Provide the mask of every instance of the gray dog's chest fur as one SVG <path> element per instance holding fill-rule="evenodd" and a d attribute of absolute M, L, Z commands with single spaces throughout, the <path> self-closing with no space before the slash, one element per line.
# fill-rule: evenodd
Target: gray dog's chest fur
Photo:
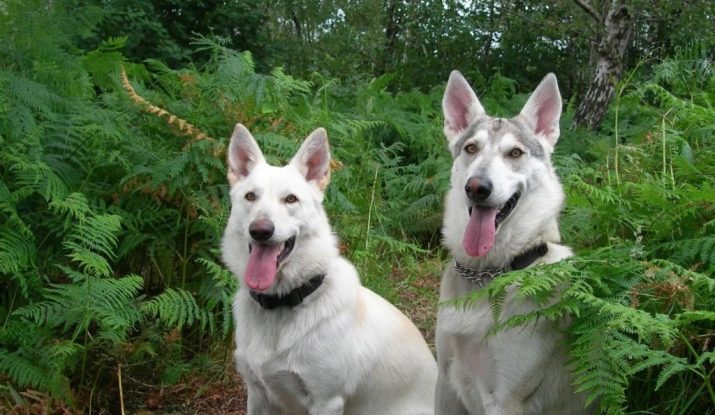
<path fill-rule="evenodd" d="M 446 307 L 441 308 L 439 314 L 438 346 L 440 371 L 444 372 L 467 408 L 471 410 L 470 414 L 493 413 L 488 411 L 482 412 L 479 408 L 498 407 L 506 410 L 498 414 L 574 414 L 583 413 L 583 399 L 568 399 L 544 392 L 544 390 L 570 390 L 571 379 L 567 371 L 566 351 L 563 347 L 565 320 L 557 322 L 542 320 L 521 327 L 490 333 L 496 322 L 489 300 L 482 300 L 463 310 Z M 468 296 L 472 291 L 480 288 L 462 278 L 450 264 L 443 275 L 440 300 L 445 301 Z M 502 322 L 513 316 L 533 311 L 537 308 L 531 301 L 515 299 L 516 285 L 508 288 L 498 320 Z M 568 248 L 550 243 L 550 254 L 542 262 L 553 262 L 571 253 Z"/>

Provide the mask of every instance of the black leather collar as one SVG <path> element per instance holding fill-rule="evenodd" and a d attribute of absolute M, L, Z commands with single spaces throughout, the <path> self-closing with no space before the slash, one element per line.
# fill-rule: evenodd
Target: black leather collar
<path fill-rule="evenodd" d="M 548 247 L 546 243 L 542 243 L 514 257 L 509 266 L 502 268 L 493 268 L 478 270 L 467 267 L 455 261 L 455 268 L 458 274 L 470 282 L 475 283 L 482 287 L 498 276 L 509 271 L 516 270 L 520 270 L 526 268 L 539 258 L 542 257 L 548 253 Z"/>
<path fill-rule="evenodd" d="M 270 295 L 264 294 L 254 291 L 249 291 L 251 298 L 257 302 L 263 309 L 271 310 L 280 307 L 285 307 L 292 308 L 302 303 L 304 299 L 311 294 L 321 286 L 324 280 L 325 275 L 323 274 L 312 278 L 304 284 L 296 288 L 284 295 Z"/>

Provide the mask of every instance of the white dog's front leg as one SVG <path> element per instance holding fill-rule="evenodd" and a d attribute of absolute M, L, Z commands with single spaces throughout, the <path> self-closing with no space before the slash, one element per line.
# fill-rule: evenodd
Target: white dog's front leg
<path fill-rule="evenodd" d="M 345 401 L 343 397 L 337 396 L 330 399 L 322 401 L 317 402 L 310 408 L 309 413 L 311 415 L 343 415 Z"/>

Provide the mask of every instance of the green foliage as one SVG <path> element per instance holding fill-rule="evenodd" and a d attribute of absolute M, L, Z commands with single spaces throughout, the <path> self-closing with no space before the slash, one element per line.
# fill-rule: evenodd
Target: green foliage
<path fill-rule="evenodd" d="M 75 2 L 9 1 L 0 6 L 0 63 L 0 329 L 0 405 L 22 401 L 17 391 L 32 388 L 81 410 L 89 406 L 108 408 L 113 400 L 116 368 L 121 364 L 127 376 L 147 386 L 176 383 L 200 364 L 226 365 L 232 336 L 231 301 L 238 282 L 220 263 L 218 249 L 229 209 L 224 163 L 226 139 L 236 121 L 250 127 L 271 163 L 287 162 L 307 134 L 319 125 L 327 128 L 336 165 L 325 203 L 343 250 L 357 265 L 364 282 L 411 314 L 417 308 L 426 333 L 432 332 L 437 276 L 445 253 L 438 249 L 443 200 L 451 163 L 442 132 L 441 87 L 448 69 L 475 60 L 462 38 L 475 21 L 494 31 L 520 24 L 493 18 L 514 10 L 458 3 L 429 17 L 430 4 L 395 4 L 394 17 L 413 12 L 415 20 L 400 21 L 395 40 L 424 36 L 424 42 L 373 48 L 384 40 L 371 13 L 383 6 L 374 2 L 349 4 L 345 11 L 368 31 L 328 19 L 335 13 L 298 8 L 298 3 L 255 12 L 251 20 L 295 11 L 305 30 L 297 40 L 287 41 L 292 19 L 271 20 L 295 63 L 264 72 L 266 57 L 229 48 L 226 37 L 176 38 L 167 15 L 153 16 L 157 3 L 108 2 L 109 6 L 131 5 L 112 17 Z M 519 299 L 543 304 L 540 311 L 502 321 L 497 330 L 527 324 L 537 317 L 552 320 L 571 314 L 570 341 L 577 384 L 607 412 L 706 413 L 712 405 L 715 267 L 714 81 L 705 42 L 678 49 L 676 58 L 645 66 L 625 88 L 619 104 L 619 129 L 607 127 L 602 134 L 564 131 L 555 159 L 568 196 L 562 222 L 564 238 L 581 255 L 556 265 L 509 274 L 462 304 L 488 297 L 499 316 L 506 287 L 517 283 Z M 550 27 L 535 47 L 542 59 L 517 74 L 512 68 L 537 20 L 521 30 L 509 31 L 489 56 L 490 68 L 469 73 L 487 110 L 500 115 L 515 114 L 527 97 L 515 93 L 529 87 L 554 62 L 568 66 L 577 51 L 553 49 L 559 28 Z M 118 76 L 122 64 L 139 96 L 215 138 L 200 138 L 148 112 L 129 97 Z M 391 73 L 370 80 L 365 67 L 337 54 L 363 36 L 374 42 L 360 43 L 353 53 Z M 155 34 L 160 45 L 142 57 L 133 34 L 113 30 L 127 22 L 131 32 Z M 464 20 L 444 37 L 425 35 L 456 18 Z M 216 12 L 225 20 L 244 6 L 230 4 Z M 327 41 L 334 56 L 323 59 L 316 53 Z M 429 54 L 430 50 L 452 51 L 447 62 Z M 389 92 L 406 86 L 422 86 L 427 92 Z M 200 56 L 201 66 L 177 64 L 190 56 Z M 311 67 L 325 61 L 333 68 L 314 74 Z M 552 7 L 531 2 L 536 17 Z M 568 7 L 557 6 L 557 15 L 568 16 Z M 333 29 L 318 37 L 315 27 Z M 85 52 L 76 47 L 89 44 L 95 49 Z M 471 7 L 465 18 L 455 10 Z M 557 302 L 553 289 L 564 290 Z"/>
<path fill-rule="evenodd" d="M 160 0 L 148 1 L 126 0 L 106 0 L 90 2 L 102 7 L 104 12 L 92 36 L 82 42 L 91 49 L 107 38 L 126 35 L 126 46 L 122 52 L 132 60 L 158 59 L 174 67 L 192 62 L 201 64 L 207 59 L 207 55 L 191 45 L 193 38 L 196 34 L 220 36 L 230 41 L 235 48 L 241 50 L 250 50 L 262 59 L 267 59 L 271 54 L 273 47 L 267 47 L 269 33 L 267 31 L 267 3 L 256 1 L 239 1 L 220 3 L 179 0 Z"/>
<path fill-rule="evenodd" d="M 329 78 L 353 84 L 389 73 L 392 79 L 390 90 L 408 91 L 416 88 L 425 91 L 442 84 L 452 69 L 457 68 L 468 74 L 480 93 L 491 87 L 488 80 L 500 73 L 506 74 L 522 87 L 536 83 L 546 72 L 556 72 L 565 97 L 579 96 L 586 89 L 596 55 L 592 43 L 602 29 L 573 1 L 547 2 L 532 0 L 513 0 L 470 2 L 451 0 L 427 0 L 416 2 L 373 0 L 354 1 L 334 0 L 201 2 L 182 0 L 96 0 L 91 2 L 66 1 L 68 10 L 85 8 L 88 2 L 94 9 L 90 19 L 83 19 L 82 26 L 92 28 L 78 42 L 82 49 L 95 49 L 108 39 L 123 37 L 125 46 L 121 52 L 132 61 L 158 60 L 172 68 L 194 65 L 201 68 L 210 57 L 210 53 L 192 44 L 196 36 L 222 37 L 233 49 L 250 51 L 261 73 L 282 66 L 292 75 L 307 79 L 316 71 Z M 640 0 L 629 0 L 626 4 L 635 21 L 630 53 L 633 60 L 641 56 L 667 56 L 696 39 L 705 49 L 715 43 L 713 34 L 698 28 L 712 26 L 715 8 L 709 0 L 690 1 L 684 4 L 659 0 L 654 3 Z M 602 11 L 606 6 L 595 1 L 595 8 Z"/>
<path fill-rule="evenodd" d="M 211 320 L 208 312 L 200 308 L 192 294 L 180 289 L 167 288 L 164 292 L 143 305 L 143 308 L 146 313 L 159 318 L 162 322 L 171 327 L 176 327 L 179 331 L 185 326 L 190 326 L 196 322 L 200 323 L 202 330 L 209 326 L 210 333 L 214 331 L 213 325 L 210 325 Z"/>
<path fill-rule="evenodd" d="M 132 358 L 126 349 L 157 350 L 166 340 L 147 331 L 169 328 L 187 332 L 212 334 L 218 325 L 224 339 L 230 328 L 230 298 L 235 286 L 225 279 L 204 279 L 205 267 L 215 264 L 211 250 L 216 247 L 225 216 L 224 187 L 214 184 L 224 176 L 222 160 L 205 156 L 212 148 L 201 142 L 182 152 L 183 142 L 169 132 L 157 140 L 135 128 L 130 120 L 137 112 L 119 86 L 116 69 L 124 59 L 116 50 L 122 46 L 123 39 L 110 40 L 95 52 L 82 55 L 69 47 L 86 33 L 86 25 L 62 25 L 71 20 L 64 8 L 9 2 L 6 6 L 14 21 L 1 14 L 3 38 L 10 39 L 0 50 L 3 60 L 0 70 L 0 242 L 0 388 L 7 392 L 30 387 L 77 406 L 76 395 L 82 395 L 96 378 Z M 93 8 L 73 8 L 73 19 L 89 22 L 97 17 Z M 98 396 L 96 404 L 105 408 L 107 396 Z M 147 131 L 166 130 L 166 125 L 154 124 Z M 181 348 L 165 358 L 181 359 Z M 192 347 L 199 351 L 210 346 L 205 342 Z M 136 73 L 147 74 L 146 70 L 129 65 Z M 33 39 L 47 35 L 47 41 L 36 43 Z M 95 85 L 108 92 L 97 95 Z M 178 285 L 162 293 L 164 288 Z"/>

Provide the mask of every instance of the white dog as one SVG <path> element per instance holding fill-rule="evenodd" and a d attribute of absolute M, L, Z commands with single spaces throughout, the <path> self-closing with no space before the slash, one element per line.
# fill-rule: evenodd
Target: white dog
<path fill-rule="evenodd" d="M 408 318 L 381 297 L 361 286 L 355 268 L 341 256 L 321 203 L 329 178 L 330 153 L 325 129 L 316 129 L 305 141 L 290 163 L 282 168 L 267 165 L 256 142 L 247 129 L 239 124 L 233 132 L 228 153 L 230 192 L 232 208 L 223 241 L 223 259 L 241 282 L 235 301 L 236 341 L 235 361 L 248 387 L 248 414 L 253 415 L 302 414 L 321 415 L 344 414 L 383 415 L 433 414 L 434 391 L 437 375 L 435 360 L 420 333 Z"/>
<path fill-rule="evenodd" d="M 565 196 L 551 163 L 550 156 L 558 139 L 561 101 L 556 78 L 552 73 L 545 77 L 516 117 L 505 119 L 488 116 L 468 83 L 458 71 L 451 74 L 443 99 L 444 131 L 454 158 L 443 226 L 444 243 L 453 257 L 444 274 L 440 290 L 441 301 L 464 297 L 474 290 L 480 289 L 502 273 L 543 263 L 553 263 L 573 254 L 568 247 L 561 245 L 557 219 Z M 488 336 L 495 322 L 487 299 L 464 311 L 448 306 L 441 307 L 438 316 L 436 340 L 439 370 L 436 401 L 436 414 L 585 414 L 583 395 L 573 393 L 561 332 L 566 322 L 541 321 Z M 514 299 L 515 286 L 509 288 L 499 320 L 536 309 L 532 302 Z"/>

